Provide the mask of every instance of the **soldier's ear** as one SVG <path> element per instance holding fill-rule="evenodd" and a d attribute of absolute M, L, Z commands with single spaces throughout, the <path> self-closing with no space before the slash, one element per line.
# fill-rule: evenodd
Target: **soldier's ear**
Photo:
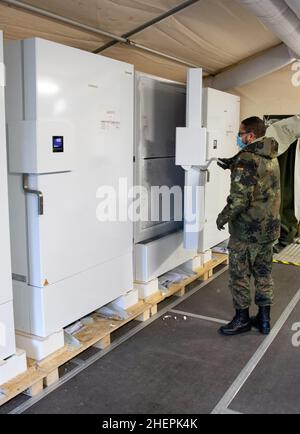
<path fill-rule="evenodd" d="M 248 134 L 250 135 L 248 136 L 249 138 L 250 143 L 254 142 L 256 139 L 256 137 L 254 133 L 252 132 Z"/>

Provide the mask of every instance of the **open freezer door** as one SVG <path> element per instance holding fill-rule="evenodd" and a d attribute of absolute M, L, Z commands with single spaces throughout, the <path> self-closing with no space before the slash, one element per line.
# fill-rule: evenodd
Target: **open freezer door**
<path fill-rule="evenodd" d="M 183 166 L 186 172 L 185 179 L 185 222 L 184 227 L 185 249 L 196 249 L 201 253 L 224 241 L 229 237 L 228 230 L 221 232 L 217 230 L 216 221 L 218 215 L 226 205 L 226 200 L 230 191 L 230 173 L 223 170 L 216 164 L 217 159 L 232 157 L 237 153 L 236 138 L 240 121 L 240 98 L 236 96 L 213 89 L 202 89 L 202 69 L 191 69 L 188 75 L 187 122 L 187 128 L 177 128 L 176 163 Z"/>

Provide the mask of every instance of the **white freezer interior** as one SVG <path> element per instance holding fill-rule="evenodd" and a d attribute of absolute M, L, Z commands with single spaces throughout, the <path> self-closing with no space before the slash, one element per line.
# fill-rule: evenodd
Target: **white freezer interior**
<path fill-rule="evenodd" d="M 176 127 L 185 125 L 186 89 L 184 85 L 165 80 L 140 73 L 136 73 L 135 84 L 135 153 L 134 180 L 135 184 L 144 187 L 149 193 L 152 186 L 159 187 L 165 186 L 170 187 L 177 186 L 183 189 L 184 185 L 184 170 L 175 165 Z M 161 215 L 162 208 L 160 203 L 152 204 L 149 200 L 149 220 L 136 222 L 134 226 L 134 240 L 136 244 L 167 233 L 173 230 L 177 230 L 183 228 L 183 223 L 174 212 L 176 207 L 172 205 L 169 221 L 164 221 Z M 150 221 L 151 212 L 161 217 L 156 221 Z M 143 207 L 143 200 L 140 205 Z"/>
<path fill-rule="evenodd" d="M 102 199 L 97 197 L 98 188 L 106 185 L 114 187 L 118 192 L 119 178 L 126 178 L 129 189 L 133 182 L 133 67 L 124 63 L 39 39 L 8 43 L 5 52 L 8 73 L 7 116 L 9 136 L 10 168 L 10 213 L 12 230 L 13 272 L 15 276 L 16 316 L 17 329 L 44 337 L 54 332 L 132 289 L 132 246 L 133 230 L 131 222 L 99 222 L 96 217 L 97 207 Z M 37 197 L 33 195 L 24 196 L 21 173 L 30 173 L 29 182 L 31 188 L 42 192 L 44 196 L 44 215 L 38 215 Z M 53 137 L 62 136 L 64 141 L 64 152 L 53 152 Z"/>
<path fill-rule="evenodd" d="M 170 200 L 170 217 L 168 221 L 162 218 L 163 201 L 168 201 L 168 196 L 164 197 L 162 192 L 160 201 L 151 202 L 150 197 L 141 199 L 140 203 L 142 216 L 146 214 L 142 211 L 148 206 L 148 220 L 136 222 L 134 226 L 134 276 L 136 281 L 147 282 L 190 259 L 198 252 L 185 250 L 183 244 L 183 218 L 184 170 L 175 164 L 176 127 L 184 126 L 186 119 L 186 86 L 140 73 L 136 73 L 135 98 L 135 155 L 134 176 L 135 184 L 144 187 L 150 193 L 152 187 L 165 188 L 177 187 L 181 194 L 178 198 Z M 158 217 L 155 222 L 150 219 L 151 214 Z"/>

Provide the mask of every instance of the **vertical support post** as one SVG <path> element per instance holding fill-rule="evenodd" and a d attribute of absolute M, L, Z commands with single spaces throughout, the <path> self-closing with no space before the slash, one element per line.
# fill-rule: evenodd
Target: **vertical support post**
<path fill-rule="evenodd" d="M 187 94 L 187 128 L 202 128 L 202 99 L 203 77 L 203 73 L 202 69 L 188 69 Z"/>

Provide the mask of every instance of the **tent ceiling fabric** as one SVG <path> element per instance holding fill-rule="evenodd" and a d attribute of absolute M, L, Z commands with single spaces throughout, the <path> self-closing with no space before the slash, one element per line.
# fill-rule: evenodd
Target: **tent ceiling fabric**
<path fill-rule="evenodd" d="M 217 72 L 259 52 L 281 43 L 254 15 L 252 15 L 235 0 L 199 0 L 199 2 L 132 37 L 133 41 L 182 59 L 193 64 L 201 66 L 212 72 Z M 119 0 L 23 0 L 23 2 L 51 12 L 120 36 L 184 2 L 183 0 Z M 4 31 L 5 39 L 18 39 L 36 36 L 84 49 L 92 51 L 108 42 L 108 38 L 75 28 L 16 8 L 4 6 L 4 3 L 0 3 L 0 26 Z M 119 44 L 103 52 L 106 56 L 133 63 L 137 69 L 150 73 L 154 71 L 160 76 L 181 81 L 187 72 L 185 67 L 157 56 Z"/>
<path fill-rule="evenodd" d="M 165 59 L 159 56 L 154 55 L 126 46 L 123 44 L 119 44 L 100 54 L 119 60 L 130 63 L 135 65 L 136 70 L 171 80 L 183 83 L 186 82 L 188 68 L 179 64 Z"/>
<path fill-rule="evenodd" d="M 205 68 L 216 72 L 277 44 L 281 42 L 261 24 L 256 17 L 248 12 L 234 0 L 203 0 L 189 8 L 140 33 L 132 38 L 137 42 L 178 57 L 188 62 L 200 64 Z"/>
<path fill-rule="evenodd" d="M 120 36 L 132 30 L 150 20 L 182 3 L 183 0 L 152 0 L 149 2 L 146 0 L 56 0 L 23 0 L 24 3 L 39 7 L 62 16 L 73 19 L 82 23 L 93 26 Z"/>
<path fill-rule="evenodd" d="M 106 43 L 109 39 L 92 33 L 76 29 L 75 28 L 64 24 L 53 22 L 53 20 L 37 16 L 28 12 L 24 12 L 4 5 L 0 3 L 0 29 L 4 31 L 5 40 L 15 40 L 34 37 L 38 37 L 51 40 L 59 43 L 89 51 L 92 51 L 102 44 Z"/>

